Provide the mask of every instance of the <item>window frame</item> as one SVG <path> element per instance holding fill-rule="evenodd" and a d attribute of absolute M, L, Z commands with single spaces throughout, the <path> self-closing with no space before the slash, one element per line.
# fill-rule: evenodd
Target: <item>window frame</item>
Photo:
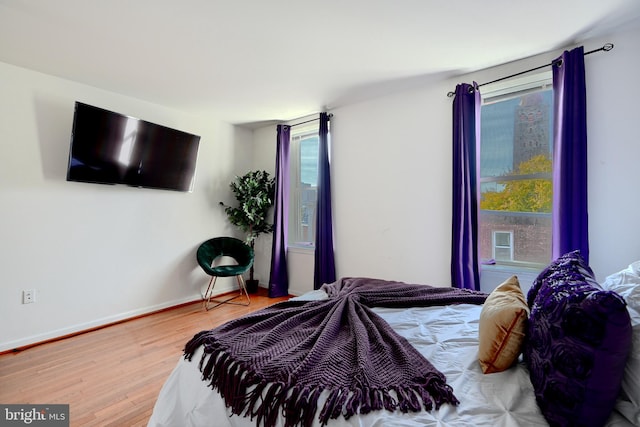
<path fill-rule="evenodd" d="M 289 150 L 290 166 L 289 210 L 288 233 L 288 238 L 287 247 L 305 251 L 315 251 L 315 231 L 316 223 L 315 206 L 317 206 L 317 182 L 315 187 L 316 195 L 314 199 L 314 207 L 311 220 L 312 226 L 310 231 L 311 235 L 311 240 L 298 239 L 304 235 L 302 228 L 302 204 L 304 203 L 302 195 L 302 172 L 301 149 L 300 145 L 301 141 L 308 137 L 318 136 L 319 132 L 319 123 L 316 121 L 297 127 L 292 127 L 290 135 L 290 146 Z"/>
<path fill-rule="evenodd" d="M 514 260 L 513 256 L 514 254 L 513 241 L 514 243 L 514 232 L 505 230 L 492 230 L 492 257 L 496 262 L 507 263 L 512 263 Z M 509 260 L 501 259 L 499 261 L 496 255 L 496 248 L 505 249 L 509 249 Z M 501 234 L 509 236 L 509 245 L 499 245 L 497 237 L 498 234 Z"/>
<path fill-rule="evenodd" d="M 522 77 L 507 80 L 489 84 L 482 90 L 482 102 L 480 108 L 486 105 L 519 97 L 542 90 L 552 89 L 552 71 L 549 70 Z M 515 273 L 521 271 L 539 271 L 547 264 L 535 262 L 515 260 L 515 235 L 514 231 L 496 229 L 491 232 L 491 262 L 481 262 L 481 269 L 495 269 L 507 268 Z M 535 179 L 548 179 L 553 182 L 553 172 L 545 172 L 519 175 L 515 176 L 499 176 L 481 177 L 481 165 L 478 171 L 478 212 L 498 213 L 503 211 L 492 211 L 480 209 L 481 192 L 480 188 L 482 184 L 493 183 L 497 186 L 510 181 L 521 181 Z M 497 260 L 495 256 L 495 232 L 510 233 L 510 246 L 511 260 Z M 479 166 L 482 155 L 481 147 L 477 153 Z M 549 144 L 553 144 L 553 134 L 549 135 Z M 479 215 L 478 222 L 479 228 L 482 223 L 481 215 Z M 521 213 L 510 211 L 504 211 L 517 215 Z M 538 215 L 546 215 L 551 216 L 551 214 L 534 213 Z M 553 152 L 551 148 L 551 157 Z"/>

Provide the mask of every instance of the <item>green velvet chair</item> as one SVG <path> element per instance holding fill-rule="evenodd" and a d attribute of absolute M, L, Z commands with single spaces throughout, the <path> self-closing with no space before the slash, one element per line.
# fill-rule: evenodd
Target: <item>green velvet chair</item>
<path fill-rule="evenodd" d="M 250 305 L 250 298 L 242 274 L 249 270 L 253 263 L 254 257 L 254 252 L 251 247 L 246 244 L 241 240 L 230 237 L 218 237 L 207 240 L 200 245 L 197 251 L 197 261 L 200 266 L 211 278 L 205 294 L 203 296 L 203 304 L 206 310 L 213 308 L 225 303 L 241 305 Z M 211 300 L 217 277 L 231 277 L 235 276 L 237 280 L 239 288 L 239 294 L 223 300 Z M 229 257 L 235 260 L 235 264 L 220 264 L 220 257 Z M 246 302 L 231 301 L 242 296 L 246 297 Z"/>

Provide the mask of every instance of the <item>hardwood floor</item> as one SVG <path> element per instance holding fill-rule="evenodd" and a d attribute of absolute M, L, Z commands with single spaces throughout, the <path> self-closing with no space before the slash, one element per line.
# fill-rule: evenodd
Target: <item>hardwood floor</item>
<path fill-rule="evenodd" d="M 226 304 L 205 312 L 200 302 L 157 313 L 58 341 L 47 343 L 18 352 L 0 355 L 0 404 L 70 404 L 70 426 L 146 426 L 161 387 L 181 356 L 184 345 L 195 333 L 218 326 L 226 321 L 289 298 L 267 298 L 265 289 L 261 288 L 258 293 L 251 295 L 251 305 L 247 307 Z"/>

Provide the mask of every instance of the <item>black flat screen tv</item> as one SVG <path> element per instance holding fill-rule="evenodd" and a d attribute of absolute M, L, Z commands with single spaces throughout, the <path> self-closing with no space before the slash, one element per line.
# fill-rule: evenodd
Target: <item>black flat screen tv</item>
<path fill-rule="evenodd" d="M 67 173 L 67 181 L 72 181 L 107 184 L 122 184 L 138 187 L 173 190 L 187 192 L 192 192 L 200 137 L 192 134 L 103 109 L 76 101 L 71 139 L 71 143 Z"/>

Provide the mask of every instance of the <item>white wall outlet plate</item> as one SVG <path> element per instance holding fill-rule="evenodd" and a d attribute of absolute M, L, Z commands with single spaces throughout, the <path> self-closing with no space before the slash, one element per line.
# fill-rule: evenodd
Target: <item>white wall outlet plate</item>
<path fill-rule="evenodd" d="M 36 292 L 35 288 L 30 290 L 23 290 L 23 304 L 25 304 L 34 303 L 36 299 Z"/>

